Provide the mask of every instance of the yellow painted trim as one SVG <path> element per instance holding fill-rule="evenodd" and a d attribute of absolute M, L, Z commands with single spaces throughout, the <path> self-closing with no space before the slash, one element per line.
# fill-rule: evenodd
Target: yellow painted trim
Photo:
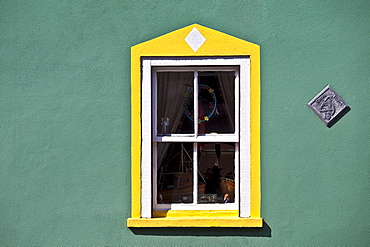
<path fill-rule="evenodd" d="M 141 173 L 141 105 L 140 101 L 141 97 L 141 57 L 161 57 L 214 56 L 250 56 L 251 80 L 250 79 L 251 120 L 251 130 L 250 134 L 251 146 L 251 162 L 250 166 L 251 170 L 251 218 L 248 219 L 235 217 L 230 221 L 234 222 L 240 219 L 241 224 L 249 225 L 245 222 L 263 221 L 260 218 L 260 206 L 261 202 L 260 185 L 260 47 L 257 45 L 208 28 L 197 24 L 194 24 L 137 45 L 131 47 L 131 112 L 132 116 L 131 123 L 131 155 L 132 169 L 131 173 L 132 179 L 131 199 L 132 203 L 132 217 L 128 221 L 128 225 L 134 227 L 146 227 L 165 224 L 179 224 L 178 226 L 186 226 L 187 219 L 182 220 L 177 217 L 172 217 L 177 220 L 172 220 L 168 217 L 159 219 L 140 219 L 141 211 Z M 189 46 L 184 39 L 195 26 L 206 39 L 205 43 L 195 52 Z M 210 227 L 215 222 L 206 217 Z M 203 222 L 200 217 L 196 222 L 203 226 Z"/>
<path fill-rule="evenodd" d="M 139 200 L 141 192 L 141 169 L 140 165 L 141 157 L 141 104 L 140 100 L 141 98 L 141 74 L 140 57 L 138 53 L 132 48 L 131 67 L 131 156 L 131 164 L 132 166 L 131 171 L 132 185 L 131 192 L 132 200 L 131 198 L 132 206 L 132 217 L 140 218 L 141 205 Z"/>
<path fill-rule="evenodd" d="M 128 227 L 263 227 L 263 222 L 262 218 L 250 218 L 228 217 L 219 217 L 215 218 L 205 217 L 168 217 L 164 218 L 150 218 L 152 219 L 144 218 L 129 218 L 127 224 Z"/>
<path fill-rule="evenodd" d="M 160 211 L 153 211 L 153 218 L 160 217 L 236 217 L 240 214 L 238 210 L 162 210 Z"/>
<path fill-rule="evenodd" d="M 250 59 L 251 63 L 251 70 L 250 91 L 251 89 L 250 97 L 251 109 L 250 122 L 251 120 L 250 126 L 251 130 L 250 135 L 251 147 L 250 156 L 251 162 L 250 166 L 251 170 L 251 217 L 260 217 L 260 204 L 261 200 L 260 187 L 260 49 L 258 45 L 255 49 L 253 54 Z"/>

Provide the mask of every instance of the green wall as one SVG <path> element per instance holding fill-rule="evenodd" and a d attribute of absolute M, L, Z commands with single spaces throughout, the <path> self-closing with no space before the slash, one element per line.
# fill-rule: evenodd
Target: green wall
<path fill-rule="evenodd" d="M 133 246 L 369 246 L 369 191 L 370 185 L 369 126 L 370 31 L 370 1 L 365 1 L 161 1 L 33 1 L 0 0 L 0 246 L 102 245 Z M 139 198 L 130 198 L 130 47 L 192 23 L 197 23 L 261 45 L 261 121 L 262 215 L 266 223 L 262 229 L 127 229 L 126 220 L 130 215 L 130 202 Z M 331 85 L 352 109 L 333 128 L 327 128 L 307 106 L 307 102 L 327 85 Z"/>

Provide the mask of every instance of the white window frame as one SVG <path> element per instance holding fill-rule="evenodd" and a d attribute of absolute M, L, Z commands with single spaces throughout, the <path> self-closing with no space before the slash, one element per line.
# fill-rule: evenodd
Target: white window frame
<path fill-rule="evenodd" d="M 203 58 L 199 57 L 195 58 L 160 58 L 142 57 L 142 95 L 141 100 L 142 104 L 142 135 L 141 186 L 141 218 L 152 218 L 153 209 L 157 210 L 162 208 L 168 210 L 224 210 L 235 209 L 239 210 L 239 217 L 250 217 L 250 57 L 213 57 Z M 156 82 L 153 79 L 153 68 L 163 67 L 163 69 L 168 68 L 172 71 L 185 66 L 203 69 L 202 67 L 207 66 L 221 66 L 220 70 L 231 66 L 235 66 L 239 68 L 239 72 L 237 78 L 239 82 L 239 87 L 235 86 L 235 95 L 239 97 L 239 108 L 235 107 L 237 111 L 239 109 L 239 115 L 235 122 L 235 134 L 209 134 L 200 136 L 194 135 L 184 135 L 158 136 L 156 133 L 157 129 L 155 125 L 152 121 L 153 114 L 152 109 L 153 99 L 152 84 Z M 216 204 L 212 205 L 208 204 L 168 204 L 161 206 L 156 205 L 153 195 L 156 189 L 155 181 L 156 175 L 153 166 L 154 152 L 152 153 L 154 143 L 158 141 L 196 142 L 213 142 L 222 140 L 225 142 L 231 142 L 240 143 L 236 146 L 235 157 L 239 165 L 235 165 L 235 173 L 239 175 L 239 179 L 237 187 L 239 191 L 235 190 L 236 203 L 228 204 Z M 197 87 L 193 86 L 196 94 Z M 196 115 L 194 119 L 198 119 Z"/>

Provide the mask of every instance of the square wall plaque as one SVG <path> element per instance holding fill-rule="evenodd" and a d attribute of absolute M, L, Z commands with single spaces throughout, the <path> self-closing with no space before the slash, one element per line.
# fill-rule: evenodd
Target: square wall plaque
<path fill-rule="evenodd" d="M 336 122 L 345 114 L 349 111 L 349 107 L 337 93 L 328 85 L 317 95 L 307 104 L 321 120 L 327 127 L 330 127 Z"/>

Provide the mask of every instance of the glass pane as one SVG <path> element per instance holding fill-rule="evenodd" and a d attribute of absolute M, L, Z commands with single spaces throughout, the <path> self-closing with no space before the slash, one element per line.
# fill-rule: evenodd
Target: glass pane
<path fill-rule="evenodd" d="M 220 133 L 235 133 L 235 72 L 231 71 L 209 71 L 207 72 L 199 72 L 198 76 L 199 90 L 198 101 L 199 123 L 199 134 Z"/>
<path fill-rule="evenodd" d="M 235 143 L 198 143 L 198 159 L 199 163 L 198 168 L 198 203 L 235 203 Z M 200 186 L 204 187 L 203 192 L 199 190 Z"/>
<path fill-rule="evenodd" d="M 189 116 L 187 116 L 184 104 L 185 99 L 189 94 L 187 93 L 189 89 L 193 88 L 194 74 L 193 72 L 157 72 L 157 106 L 155 106 L 157 110 L 157 131 L 158 135 L 183 134 L 194 133 L 194 125 Z M 193 106 L 191 99 L 187 99 L 191 101 L 191 108 Z"/>
<path fill-rule="evenodd" d="M 158 166 L 157 173 L 157 204 L 180 203 L 193 203 L 193 143 L 157 143 L 157 162 Z"/>

